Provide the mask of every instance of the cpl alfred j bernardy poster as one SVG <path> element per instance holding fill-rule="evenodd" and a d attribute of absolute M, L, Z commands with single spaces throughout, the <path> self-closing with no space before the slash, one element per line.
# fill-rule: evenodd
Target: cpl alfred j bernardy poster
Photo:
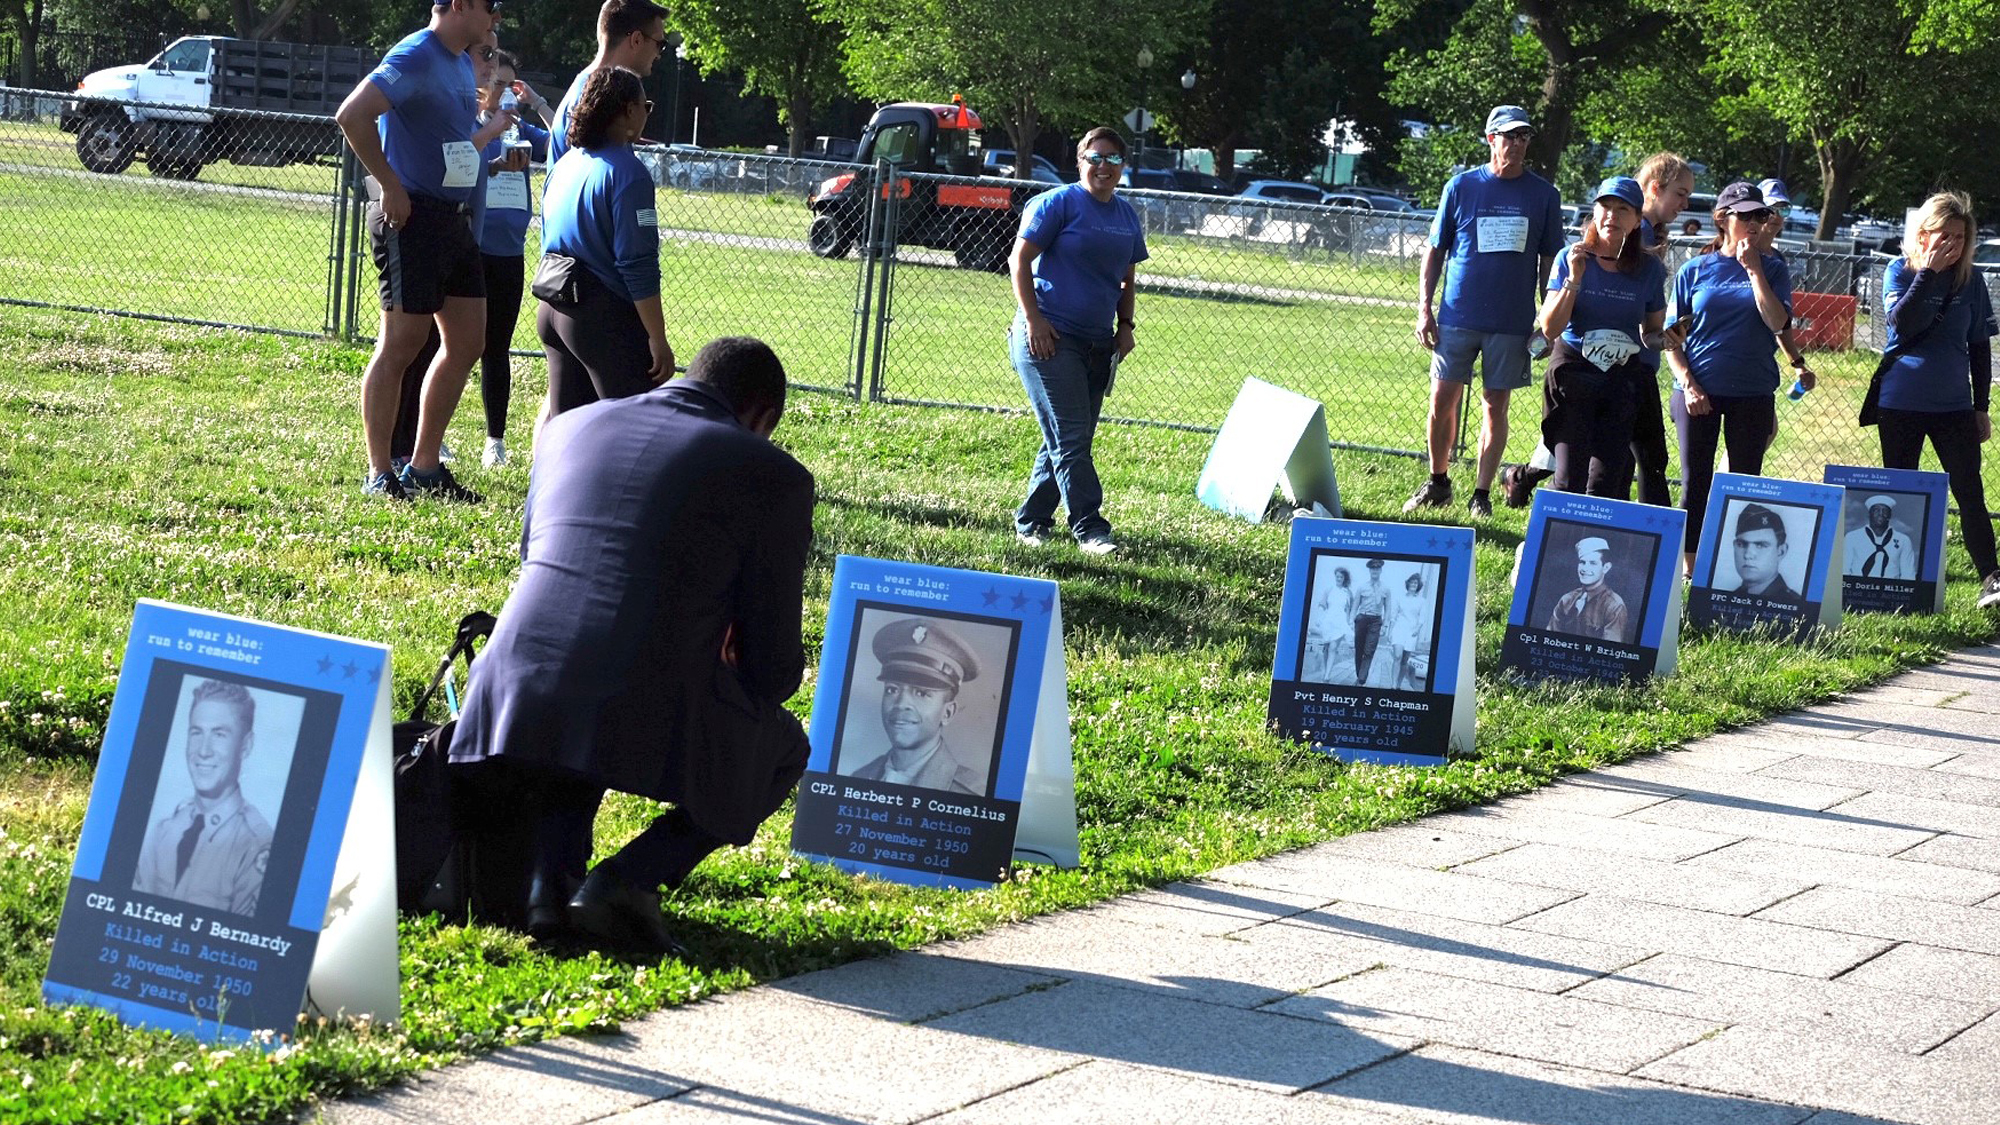
<path fill-rule="evenodd" d="M 382 646 L 151 601 L 137 604 L 44 987 L 49 1001 L 98 1005 L 130 1023 L 216 1039 L 247 1039 L 259 1031 L 288 1032 L 301 1012 L 398 1019 L 388 650 Z"/>
<path fill-rule="evenodd" d="M 1473 749 L 1474 715 L 1471 578 L 1474 533 L 1464 528 L 1300 517 L 1292 523 L 1268 714 L 1277 731 L 1345 760 L 1434 766 Z"/>
<path fill-rule="evenodd" d="M 793 850 L 849 870 L 899 882 L 969 888 L 995 884 L 1015 860 L 1075 866 L 1078 854 L 1059 592 L 1055 582 L 843 555 L 837 559 L 809 736 L 812 751 L 798 791 Z"/>

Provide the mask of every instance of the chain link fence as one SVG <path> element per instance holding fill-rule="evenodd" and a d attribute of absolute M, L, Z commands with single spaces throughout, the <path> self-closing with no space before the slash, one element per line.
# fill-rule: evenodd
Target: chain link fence
<path fill-rule="evenodd" d="M 356 171 L 330 118 L 87 99 L 51 92 L 0 90 L 0 196 L 11 204 L 0 250 L 9 283 L 0 300 L 283 332 L 367 338 L 376 326 L 376 284 Z M 701 341 L 728 334 L 758 334 L 779 350 L 800 386 L 871 401 L 1018 410 L 1025 397 L 1006 356 L 1015 303 L 1005 267 L 1022 205 L 1047 184 L 929 175 L 766 155 L 653 146 L 640 150 L 658 185 L 662 280 L 670 335 L 686 360 Z M 1337 445 L 1417 455 L 1424 445 L 1428 358 L 1413 336 L 1418 278 L 1429 232 L 1425 215 L 1254 199 L 1133 190 L 1122 193 L 1145 219 L 1150 259 L 1138 266 L 1138 351 L 1123 365 L 1105 413 L 1116 420 L 1208 430 L 1219 426 L 1244 378 L 1255 376 L 1324 402 Z M 1854 422 L 1882 341 L 1878 290 L 1886 257 L 1782 242 L 1795 281 L 1796 337 L 1820 381 L 1801 401 L 1779 401 L 1780 429 L 1765 468 L 1772 475 L 1817 480 L 1827 463 L 1878 463 L 1876 436 Z M 1509 459 L 1525 460 L 1539 433 L 1539 390 L 1513 396 Z M 513 342 L 518 354 L 540 358 L 531 310 L 523 310 Z M 1700 239 L 1675 237 L 1669 271 L 1700 249 Z M 525 270 L 536 266 L 539 228 L 530 226 Z M 1989 468 L 1989 487 L 2000 497 L 2000 471 Z"/>

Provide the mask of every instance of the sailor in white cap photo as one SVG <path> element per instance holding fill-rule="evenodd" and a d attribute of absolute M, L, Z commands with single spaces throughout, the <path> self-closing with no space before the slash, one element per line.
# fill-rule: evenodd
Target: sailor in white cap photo
<path fill-rule="evenodd" d="M 1624 598 L 1606 584 L 1614 565 L 1609 559 L 1611 548 L 1605 537 L 1588 536 L 1578 540 L 1575 547 L 1578 587 L 1563 595 L 1556 604 L 1546 624 L 1546 631 L 1584 636 L 1623 643 L 1631 643 L 1630 615 Z"/>
<path fill-rule="evenodd" d="M 1864 502 L 1868 522 L 1847 532 L 1844 538 L 1844 574 L 1850 577 L 1915 581 L 1918 554 L 1910 535 L 1891 521 L 1897 506 L 1896 498 L 1886 494 L 1872 494 Z"/>

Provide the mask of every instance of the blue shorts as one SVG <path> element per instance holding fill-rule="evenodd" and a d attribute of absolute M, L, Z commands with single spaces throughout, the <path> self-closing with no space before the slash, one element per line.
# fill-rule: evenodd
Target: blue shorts
<path fill-rule="evenodd" d="M 1531 385 L 1531 373 L 1527 351 L 1528 335 L 1489 333 L 1440 325 L 1438 345 L 1433 352 L 1430 373 L 1434 380 L 1470 384 L 1474 358 L 1479 358 L 1483 387 L 1488 391 L 1521 389 Z"/>

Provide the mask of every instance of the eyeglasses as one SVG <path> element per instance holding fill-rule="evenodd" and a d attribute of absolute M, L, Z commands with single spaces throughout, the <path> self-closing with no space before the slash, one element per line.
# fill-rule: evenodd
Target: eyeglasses
<path fill-rule="evenodd" d="M 486 0 L 486 11 L 490 14 L 496 15 L 500 13 L 503 0 Z"/>
<path fill-rule="evenodd" d="M 650 117 L 655 109 L 655 103 L 651 100 L 646 100 L 644 104 L 647 115 Z"/>
<path fill-rule="evenodd" d="M 1120 153 L 1110 153 L 1088 152 L 1079 155 L 1081 159 L 1093 166 L 1098 166 L 1108 164 L 1115 167 L 1125 164 L 1125 156 Z"/>
<path fill-rule="evenodd" d="M 1512 143 L 1527 144 L 1534 138 L 1534 131 L 1526 129 L 1516 129 L 1495 135 L 1503 143 Z"/>
<path fill-rule="evenodd" d="M 670 40 L 668 36 L 663 36 L 655 38 L 646 34 L 645 38 L 655 46 L 656 53 L 664 53 Z"/>
<path fill-rule="evenodd" d="M 1739 219 L 1754 223 L 1761 223 L 1768 222 L 1774 214 L 1769 208 L 1756 210 L 1736 212 Z"/>
<path fill-rule="evenodd" d="M 478 49 L 477 58 L 482 61 L 493 61 L 497 54 L 496 49 L 491 47 L 482 47 Z"/>

